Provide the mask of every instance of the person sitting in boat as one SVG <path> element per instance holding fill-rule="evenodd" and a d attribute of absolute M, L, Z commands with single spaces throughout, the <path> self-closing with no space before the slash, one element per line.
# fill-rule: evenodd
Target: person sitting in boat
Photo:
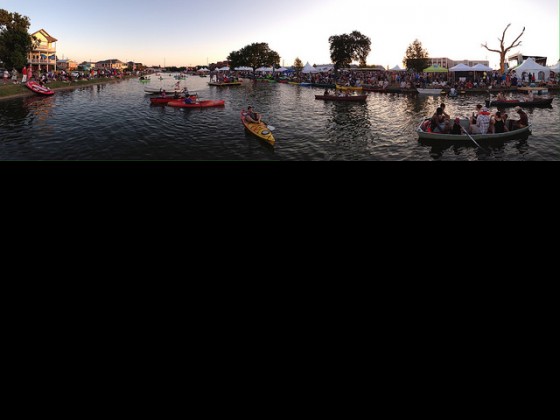
<path fill-rule="evenodd" d="M 497 111 L 493 119 L 492 120 L 492 126 L 491 131 L 496 134 L 500 134 L 509 131 L 506 125 L 505 121 L 503 117 L 504 117 L 500 111 Z"/>
<path fill-rule="evenodd" d="M 534 95 L 532 90 L 529 90 L 528 94 L 528 98 L 527 102 L 533 102 L 534 100 Z"/>
<path fill-rule="evenodd" d="M 187 95 L 184 101 L 185 104 L 193 104 L 197 102 L 195 101 L 190 97 L 192 96 Z"/>
<path fill-rule="evenodd" d="M 518 107 L 515 108 L 515 111 L 519 114 L 520 118 L 519 120 L 513 122 L 513 129 L 515 130 L 527 127 L 529 125 L 528 118 L 527 114 L 524 112 L 522 108 L 518 106 Z"/>
<path fill-rule="evenodd" d="M 499 92 L 497 96 L 497 100 L 498 102 L 502 102 L 506 101 L 506 98 L 503 92 Z"/>
<path fill-rule="evenodd" d="M 248 109 L 247 113 L 245 117 L 246 121 L 250 123 L 260 123 L 261 121 L 261 116 L 259 113 L 255 112 L 252 106 L 249 106 Z"/>
<path fill-rule="evenodd" d="M 161 97 L 163 98 L 167 98 L 167 94 L 165 89 L 164 88 L 161 92 Z"/>
<path fill-rule="evenodd" d="M 324 96 L 330 96 L 330 92 L 328 88 L 327 88 L 324 93 Z"/>
<path fill-rule="evenodd" d="M 453 126 L 451 130 L 450 134 L 457 135 L 461 135 L 462 133 L 462 128 L 460 124 L 460 118 L 455 118 Z"/>
<path fill-rule="evenodd" d="M 488 107 L 483 107 L 481 112 L 478 115 L 476 119 L 476 124 L 471 124 L 471 134 L 482 134 L 484 135 L 488 133 L 490 126 L 490 113 Z"/>
<path fill-rule="evenodd" d="M 449 120 L 445 118 L 443 109 L 440 106 L 432 117 L 431 122 L 431 131 L 434 133 L 449 133 Z"/>

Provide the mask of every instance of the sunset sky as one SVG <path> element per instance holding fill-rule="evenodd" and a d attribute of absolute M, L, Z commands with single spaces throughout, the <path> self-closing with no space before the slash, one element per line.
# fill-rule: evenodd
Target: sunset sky
<path fill-rule="evenodd" d="M 558 0 L 509 0 L 505 2 L 467 2 L 424 0 L 377 1 L 365 0 L 291 0 L 254 2 L 173 0 L 155 1 L 133 0 L 73 2 L 48 2 L 36 0 L 2 0 L 0 8 L 28 16 L 31 21 L 30 33 L 43 28 L 57 39 L 57 56 L 79 61 L 111 59 L 141 62 L 146 65 L 193 66 L 225 60 L 229 53 L 254 42 L 265 42 L 281 55 L 281 65 L 292 66 L 297 56 L 305 63 L 330 64 L 328 37 L 357 30 L 372 39 L 372 50 L 367 63 L 393 67 L 401 64 L 407 48 L 417 37 L 432 57 L 446 57 L 456 60 L 488 60 L 493 68 L 499 67 L 499 55 L 483 49 L 480 45 L 487 41 L 491 48 L 499 49 L 499 38 L 507 25 L 512 24 L 506 36 L 508 46 L 526 26 L 522 47 L 515 49 L 526 55 L 548 56 L 548 65 L 556 64 L 560 57 Z"/>

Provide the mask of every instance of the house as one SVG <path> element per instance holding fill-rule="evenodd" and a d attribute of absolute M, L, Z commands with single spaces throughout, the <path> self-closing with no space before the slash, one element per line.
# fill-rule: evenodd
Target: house
<path fill-rule="evenodd" d="M 59 70 L 63 70 L 69 72 L 70 72 L 77 69 L 78 67 L 78 63 L 72 60 L 67 59 L 63 59 L 61 60 L 57 60 L 57 69 Z"/>
<path fill-rule="evenodd" d="M 125 63 L 117 59 L 110 59 L 108 60 L 100 61 L 96 63 L 95 68 L 98 70 L 108 70 L 113 69 L 121 71 L 127 68 L 127 63 Z"/>
<path fill-rule="evenodd" d="M 56 43 L 58 40 L 50 35 L 46 30 L 42 29 L 31 35 L 33 44 L 33 49 L 28 55 L 28 62 L 34 71 L 43 71 L 41 70 L 49 71 L 57 69 L 56 52 Z"/>

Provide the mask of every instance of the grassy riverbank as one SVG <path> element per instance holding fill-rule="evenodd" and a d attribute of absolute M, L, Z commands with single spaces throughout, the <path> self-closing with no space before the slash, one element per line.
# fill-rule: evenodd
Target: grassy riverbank
<path fill-rule="evenodd" d="M 61 82 L 59 81 L 48 83 L 47 87 L 55 91 L 62 90 L 73 89 L 86 86 L 110 83 L 115 83 L 134 76 L 120 78 L 97 78 L 89 80 L 85 79 L 71 82 Z M 21 84 L 15 85 L 11 83 L 6 84 L 0 83 L 0 100 L 18 97 L 32 96 L 37 94 L 30 91 L 25 85 Z"/>

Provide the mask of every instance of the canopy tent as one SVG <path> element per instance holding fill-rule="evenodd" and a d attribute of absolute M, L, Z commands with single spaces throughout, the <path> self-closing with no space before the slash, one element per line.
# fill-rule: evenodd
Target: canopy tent
<path fill-rule="evenodd" d="M 198 72 L 209 72 L 211 71 L 207 68 L 202 68 L 198 70 L 196 71 Z"/>
<path fill-rule="evenodd" d="M 551 70 L 547 67 L 541 65 L 535 62 L 534 58 L 529 58 L 520 65 L 512 69 L 519 75 L 521 75 L 524 73 L 534 73 L 537 80 L 545 80 L 549 79 Z"/>
<path fill-rule="evenodd" d="M 270 73 L 274 71 L 272 67 L 261 67 L 254 70 L 257 72 L 270 72 Z"/>
<path fill-rule="evenodd" d="M 560 60 L 555 64 L 557 65 L 551 66 L 549 68 L 550 70 L 556 73 L 559 73 L 560 71 Z"/>
<path fill-rule="evenodd" d="M 454 72 L 468 72 L 473 71 L 473 68 L 470 67 L 462 63 L 459 64 L 449 69 L 449 71 Z"/>
<path fill-rule="evenodd" d="M 230 71 L 230 68 L 228 67 L 223 67 L 215 70 L 219 71 Z"/>
<path fill-rule="evenodd" d="M 309 73 L 319 73 L 319 71 L 314 67 L 309 64 L 309 62 L 307 62 L 307 63 L 304 68 L 303 67 L 302 73 L 308 74 Z"/>
<path fill-rule="evenodd" d="M 277 70 L 275 71 L 280 73 L 288 71 L 288 69 L 284 67 L 279 67 L 281 68 L 275 69 Z"/>
<path fill-rule="evenodd" d="M 482 64 L 478 64 L 473 67 L 472 66 L 472 71 L 481 72 L 488 72 L 493 71 L 493 69 L 489 67 Z"/>
<path fill-rule="evenodd" d="M 406 71 L 406 70 L 401 68 L 397 65 L 393 68 L 389 70 L 392 71 L 397 72 Z"/>
<path fill-rule="evenodd" d="M 449 70 L 445 68 L 438 65 L 433 65 L 423 70 L 424 73 L 448 73 L 449 71 Z"/>
<path fill-rule="evenodd" d="M 240 67 L 236 67 L 235 70 L 238 71 L 253 71 L 253 68 L 251 67 L 246 66 L 242 66 Z"/>

